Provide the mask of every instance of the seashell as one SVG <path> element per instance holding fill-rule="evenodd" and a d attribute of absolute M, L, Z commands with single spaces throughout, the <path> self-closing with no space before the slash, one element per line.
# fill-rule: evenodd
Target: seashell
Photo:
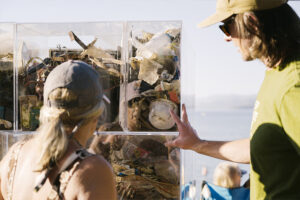
<path fill-rule="evenodd" d="M 150 103 L 150 107 L 149 118 L 148 118 L 151 124 L 156 128 L 162 130 L 166 130 L 172 128 L 175 124 L 175 122 L 169 112 L 172 110 L 177 114 L 178 112 L 178 108 L 176 104 L 169 100 L 165 99 L 159 99 Z"/>

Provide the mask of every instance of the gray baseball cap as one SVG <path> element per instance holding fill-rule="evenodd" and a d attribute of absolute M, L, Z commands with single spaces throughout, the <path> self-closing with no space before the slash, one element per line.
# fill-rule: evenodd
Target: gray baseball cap
<path fill-rule="evenodd" d="M 68 108 L 69 107 L 93 107 L 101 102 L 103 95 L 102 87 L 101 87 L 99 74 L 89 65 L 81 61 L 70 60 L 59 65 L 52 70 L 46 80 L 44 88 L 44 105 L 51 106 Z M 49 95 L 53 90 L 58 88 L 65 88 L 69 89 L 77 95 L 77 100 L 72 102 L 62 102 L 56 101 L 54 102 L 49 100 Z"/>

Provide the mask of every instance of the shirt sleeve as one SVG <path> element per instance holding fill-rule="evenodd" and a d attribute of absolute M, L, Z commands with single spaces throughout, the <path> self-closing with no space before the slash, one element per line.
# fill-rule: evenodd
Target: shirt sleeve
<path fill-rule="evenodd" d="M 282 124 L 282 126 L 284 130 L 289 137 L 290 141 L 291 140 L 292 144 L 297 151 L 300 156 L 300 87 L 292 87 L 283 97 L 281 103 L 279 113 L 280 111 L 280 116 Z"/>

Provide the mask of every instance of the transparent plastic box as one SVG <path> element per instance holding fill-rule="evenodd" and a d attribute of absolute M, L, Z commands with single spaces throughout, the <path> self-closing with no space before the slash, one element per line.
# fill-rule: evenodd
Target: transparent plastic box
<path fill-rule="evenodd" d="M 19 120 L 16 125 L 16 129 L 34 131 L 38 126 L 38 121 L 39 111 L 43 103 L 43 85 L 49 73 L 58 65 L 70 59 L 81 60 L 93 66 L 99 72 L 105 95 L 104 101 L 107 106 L 99 123 L 112 122 L 117 118 L 119 105 L 119 87 L 122 76 L 120 72 L 122 51 L 122 45 L 123 23 L 119 22 L 100 22 L 98 23 L 75 23 L 31 24 L 17 24 L 16 34 L 17 52 L 16 66 L 17 82 L 18 87 L 16 92 L 18 97 L 18 104 L 15 106 L 19 116 Z"/>
<path fill-rule="evenodd" d="M 104 92 L 104 100 L 106 107 L 104 114 L 100 117 L 96 135 L 90 141 L 91 149 L 103 155 L 111 164 L 115 173 L 119 199 L 180 199 L 180 187 L 183 183 L 183 162 L 182 152 L 178 149 L 171 149 L 164 146 L 165 142 L 178 134 L 175 124 L 169 113 L 170 108 L 180 116 L 180 57 L 181 21 L 156 21 L 150 22 L 137 21 L 133 22 L 103 22 L 81 23 L 57 23 L 13 24 L 12 29 L 14 53 L 14 77 L 12 97 L 13 105 L 14 126 L 13 131 L 0 132 L 0 160 L 12 144 L 24 137 L 32 137 L 39 125 L 39 112 L 43 104 L 43 87 L 48 74 L 59 64 L 70 59 L 81 60 L 91 65 L 99 72 Z"/>
<path fill-rule="evenodd" d="M 100 73 L 105 95 L 104 100 L 106 104 L 106 109 L 100 123 L 120 122 L 120 128 L 115 130 L 129 132 L 133 131 L 142 132 L 172 132 L 176 131 L 175 123 L 168 110 L 173 110 L 176 114 L 180 114 L 180 53 L 181 31 L 181 22 L 157 22 L 126 22 L 63 24 L 17 24 L 16 31 L 16 78 L 16 103 L 15 107 L 17 114 L 16 130 L 34 131 L 38 126 L 39 111 L 43 103 L 43 85 L 49 73 L 59 64 L 70 59 L 81 60 L 90 64 Z"/>
<path fill-rule="evenodd" d="M 13 89 L 14 85 L 13 83 L 14 79 L 13 66 L 13 61 L 14 55 L 13 57 L 14 41 L 14 30 L 15 24 L 11 23 L 0 23 L 0 41 L 1 45 L 0 52 L 0 130 L 12 130 L 13 128 L 14 113 L 13 110 L 14 100 Z"/>
<path fill-rule="evenodd" d="M 23 140 L 27 140 L 33 137 L 34 133 L 30 132 L 21 132 L 15 133 L 12 131 L 0 131 L 0 161 L 8 151 L 11 146 L 17 142 Z"/>
<path fill-rule="evenodd" d="M 180 53 L 181 31 L 181 22 L 172 21 L 168 22 L 128 22 L 127 25 L 126 37 L 128 41 L 126 48 L 127 51 L 125 56 L 126 60 L 126 65 L 123 71 L 125 79 L 121 92 L 125 95 L 121 95 L 121 112 L 120 119 L 122 127 L 127 131 L 168 132 L 177 131 L 175 124 L 168 110 L 172 110 L 179 115 L 180 109 Z"/>
<path fill-rule="evenodd" d="M 111 135 L 103 135 L 99 137 L 95 137 L 92 141 L 90 146 L 93 151 L 102 155 L 111 164 L 116 177 L 117 190 L 119 199 L 143 199 L 147 200 L 158 199 L 180 199 L 180 162 L 181 159 L 180 150 L 176 148 L 168 148 L 164 146 L 165 142 L 174 138 L 174 136 L 166 135 Z"/>

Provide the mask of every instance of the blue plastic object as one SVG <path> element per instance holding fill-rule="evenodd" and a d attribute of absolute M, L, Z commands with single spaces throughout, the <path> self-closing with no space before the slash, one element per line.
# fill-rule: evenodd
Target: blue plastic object
<path fill-rule="evenodd" d="M 206 198 L 202 196 L 202 200 L 250 200 L 250 189 L 248 188 L 243 187 L 235 188 L 226 188 L 214 185 L 215 184 L 207 183 L 205 180 L 202 185 L 202 189 L 204 186 L 205 185 L 207 185 L 209 190 L 210 190 L 211 196 L 212 197 Z"/>
<path fill-rule="evenodd" d="M 195 199 L 196 191 L 196 181 L 194 180 L 192 181 L 191 181 L 184 185 L 181 190 L 181 200 L 193 200 Z"/>

